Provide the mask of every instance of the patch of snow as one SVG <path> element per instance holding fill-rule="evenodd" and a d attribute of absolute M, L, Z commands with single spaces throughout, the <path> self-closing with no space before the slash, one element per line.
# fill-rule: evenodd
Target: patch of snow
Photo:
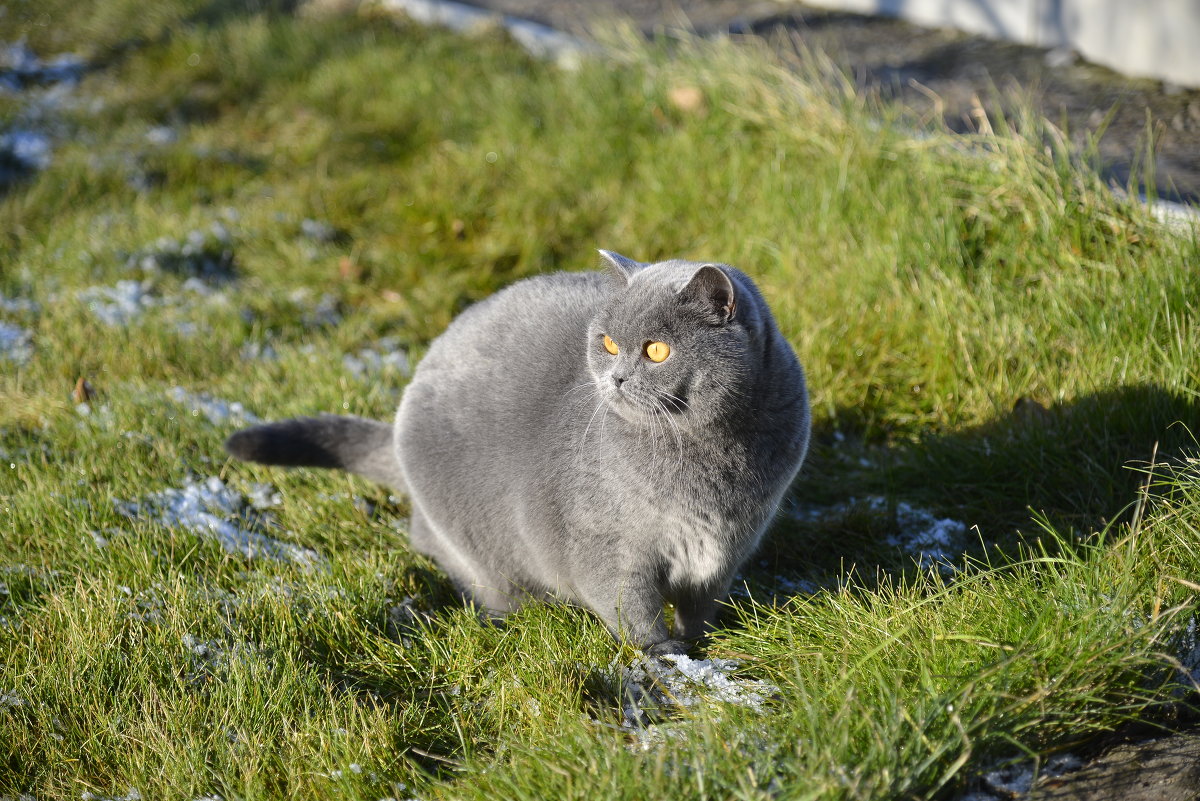
<path fill-rule="evenodd" d="M 11 693 L 0 691 L 0 707 L 7 707 L 14 708 L 22 706 L 25 704 L 25 700 L 14 693 Z"/>
<path fill-rule="evenodd" d="M 292 562 L 304 566 L 311 566 L 324 561 L 316 551 L 279 540 L 253 530 L 260 523 L 241 494 L 227 486 L 216 475 L 200 481 L 190 481 L 181 488 L 170 488 L 149 496 L 140 503 L 114 500 L 117 509 L 128 517 L 151 520 L 165 526 L 182 528 L 204 538 L 215 540 L 226 552 L 243 556 L 249 559 L 267 559 Z"/>
<path fill-rule="evenodd" d="M 674 665 L 675 673 L 659 671 L 655 675 L 683 706 L 693 706 L 701 696 L 727 703 L 742 705 L 761 712 L 767 697 L 778 692 L 778 688 L 766 682 L 737 678 L 730 673 L 740 664 L 734 660 L 713 659 L 703 660 L 694 660 L 685 655 L 667 655 L 661 658 Z"/>
<path fill-rule="evenodd" d="M 796 595 L 811 595 L 820 591 L 821 586 L 814 582 L 806 579 L 793 579 L 777 574 L 774 578 L 776 588 L 784 592 Z"/>
<path fill-rule="evenodd" d="M 328 223 L 321 221 L 305 218 L 300 222 L 300 231 L 303 236 L 316 241 L 326 243 L 334 241 L 338 236 L 338 232 L 336 228 Z"/>
<path fill-rule="evenodd" d="M 1057 777 L 1080 769 L 1085 765 L 1084 761 L 1079 757 L 1073 754 L 1067 753 L 1063 753 L 1049 758 L 1042 770 L 1042 775 L 1049 777 Z"/>
<path fill-rule="evenodd" d="M 105 549 L 109 544 L 109 538 L 99 531 L 95 530 L 90 530 L 89 533 L 95 545 L 98 549 Z M 105 533 L 109 533 L 107 529 Z"/>
<path fill-rule="evenodd" d="M 989 790 L 1009 798 L 1019 797 L 1028 793 L 1032 787 L 1034 776 L 1033 765 L 1025 764 L 1004 767 L 987 773 L 983 778 L 985 787 Z"/>
<path fill-rule="evenodd" d="M 38 170 L 47 168 L 51 162 L 52 148 L 50 138 L 45 134 L 29 129 L 14 129 L 0 135 L 0 163 L 8 161 L 25 170 Z"/>
<path fill-rule="evenodd" d="M 199 229 L 189 231 L 181 241 L 162 236 L 150 247 L 129 255 L 126 259 L 126 267 L 139 268 L 145 273 L 150 274 L 165 272 L 212 282 L 221 282 L 234 279 L 236 272 L 231 233 L 222 222 L 214 222 L 207 230 Z M 207 293 L 208 289 L 201 286 L 200 291 Z"/>
<path fill-rule="evenodd" d="M 1198 631 L 1197 618 L 1194 616 L 1189 618 L 1186 626 L 1180 637 L 1179 650 L 1179 661 L 1186 678 L 1194 687 L 1200 687 L 1200 631 Z"/>
<path fill-rule="evenodd" d="M 0 311 L 18 314 L 36 314 L 40 309 L 39 304 L 32 300 L 27 298 L 8 298 L 0 293 Z"/>
<path fill-rule="evenodd" d="M 899 548 L 915 558 L 922 569 L 936 568 L 943 573 L 954 573 L 957 568 L 955 564 L 965 549 L 964 537 L 968 529 L 966 523 L 950 518 L 942 518 L 929 511 L 899 500 L 894 507 L 894 519 L 897 530 L 886 538 L 886 544 Z M 851 511 L 864 510 L 883 516 L 893 510 L 887 499 L 881 496 L 869 496 L 861 500 L 851 498 L 848 502 L 827 506 L 794 504 L 790 512 L 795 519 L 807 522 L 819 522 L 838 517 L 843 517 Z"/>
<path fill-rule="evenodd" d="M 963 539 L 967 531 L 966 523 L 949 518 L 940 518 L 928 511 L 914 507 L 904 501 L 896 504 L 896 519 L 901 531 L 887 538 L 887 543 L 901 548 L 918 559 L 921 568 L 926 569 L 935 566 L 943 572 L 954 572 L 954 563 L 963 551 Z"/>
<path fill-rule="evenodd" d="M 31 85 L 35 85 L 78 81 L 85 70 L 87 65 L 83 58 L 74 54 L 61 54 L 45 61 L 39 59 L 23 40 L 0 47 L 0 87 L 6 88 L 12 91 L 19 91 Z"/>
<path fill-rule="evenodd" d="M 178 385 L 166 392 L 168 398 L 191 410 L 193 416 L 204 415 L 213 425 L 221 425 L 231 422 L 238 425 L 255 424 L 261 422 L 260 418 L 245 409 L 241 402 L 228 402 L 203 393 L 190 393 Z"/>
<path fill-rule="evenodd" d="M 661 724 L 651 724 L 635 731 L 636 739 L 635 744 L 637 749 L 643 751 L 655 750 L 665 745 L 670 741 L 682 739 L 686 736 L 685 731 L 677 726 Z"/>
<path fill-rule="evenodd" d="M 243 360 L 277 361 L 279 357 L 277 352 L 271 344 L 263 342 L 247 341 L 243 345 L 240 351 L 240 355 Z"/>
<path fill-rule="evenodd" d="M 0 360 L 6 360 L 19 365 L 26 364 L 32 357 L 33 353 L 31 333 L 18 326 L 0 321 Z"/>
<path fill-rule="evenodd" d="M 357 378 L 364 379 L 391 372 L 407 377 L 412 374 L 407 352 L 399 346 L 399 338 L 385 337 L 378 341 L 375 348 L 362 348 L 354 354 L 343 355 L 343 367 Z"/>
<path fill-rule="evenodd" d="M 158 305 L 158 300 L 150 294 L 150 281 L 120 280 L 112 287 L 94 286 L 77 292 L 77 298 L 87 304 L 90 311 L 102 322 L 111 326 L 126 326 L 148 309 Z"/>
<path fill-rule="evenodd" d="M 250 490 L 247 496 L 251 506 L 256 509 L 263 510 L 277 506 L 282 503 L 282 497 L 275 489 L 272 485 L 263 483 L 256 483 L 251 485 Z"/>
<path fill-rule="evenodd" d="M 692 707 L 703 702 L 714 701 L 739 705 L 762 713 L 767 698 L 779 691 L 777 687 L 766 682 L 740 678 L 731 673 L 740 664 L 733 660 L 716 659 L 694 660 L 684 655 L 669 655 L 662 657 L 643 657 L 614 675 L 616 687 L 624 699 L 621 729 L 635 735 L 639 747 L 646 750 L 672 736 L 673 726 L 649 725 L 669 709 L 680 707 Z"/>
<path fill-rule="evenodd" d="M 147 130 L 144 137 L 147 143 L 158 146 L 168 145 L 174 143 L 178 138 L 178 132 L 172 127 L 163 125 L 152 127 Z"/>
<path fill-rule="evenodd" d="M 338 307 L 338 302 L 336 297 L 328 293 L 323 293 L 314 305 L 309 305 L 312 293 L 307 287 L 302 287 L 292 291 L 289 295 L 289 300 L 294 304 L 302 309 L 302 322 L 309 327 L 324 327 L 337 325 L 343 319 Z"/>
<path fill-rule="evenodd" d="M 424 24 L 441 26 L 462 32 L 469 32 L 497 24 L 503 26 L 514 40 L 534 57 L 550 59 L 563 69 L 577 69 L 584 55 L 594 51 L 594 46 L 575 37 L 533 21 L 500 14 L 450 0 L 381 0 L 381 6 L 386 9 L 401 12 L 411 19 Z"/>
<path fill-rule="evenodd" d="M 131 787 L 124 796 L 102 796 L 85 790 L 81 794 L 81 801 L 141 801 L 142 797 L 141 793 L 135 788 Z"/>

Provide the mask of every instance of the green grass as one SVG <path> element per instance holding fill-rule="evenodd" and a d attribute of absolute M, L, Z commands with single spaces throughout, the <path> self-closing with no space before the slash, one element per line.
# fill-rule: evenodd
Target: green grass
<path fill-rule="evenodd" d="M 1159 717 L 1182 698 L 1176 666 L 1200 568 L 1200 464 L 1189 458 L 1200 421 L 1200 244 L 1108 194 L 1085 162 L 1035 119 L 993 120 L 996 135 L 952 138 L 822 80 L 816 56 L 783 66 L 761 50 L 724 43 L 615 41 L 620 57 L 567 73 L 531 59 L 495 32 L 464 39 L 375 16 L 309 21 L 271 3 L 82 3 L 16 3 L 0 21 L 0 40 L 26 38 L 42 55 L 81 50 L 100 64 L 52 117 L 61 135 L 51 166 L 0 196 L 0 295 L 35 299 L 41 311 L 0 313 L 33 334 L 34 358 L 0 368 L 0 795 L 110 796 L 262 798 L 920 798 L 951 794 L 996 760 L 1073 746 L 1132 717 Z M 797 503 L 841 508 L 812 520 L 780 520 L 704 654 L 741 659 L 740 673 L 779 687 L 762 712 L 715 701 L 668 714 L 661 743 L 644 751 L 621 729 L 621 669 L 635 658 L 583 611 L 535 604 L 499 628 L 481 626 L 433 566 L 406 547 L 403 499 L 347 476 L 230 463 L 220 446 L 233 424 L 212 424 L 167 397 L 174 385 L 240 402 L 263 419 L 332 410 L 387 417 L 404 387 L 400 372 L 357 378 L 341 359 L 391 335 L 416 358 L 462 307 L 525 275 L 593 266 L 597 246 L 646 260 L 674 256 L 730 261 L 755 276 L 808 369 L 815 418 L 814 449 L 792 495 Z M 123 516 L 115 505 L 216 474 L 238 493 L 268 481 L 283 495 L 262 530 L 322 554 L 318 567 L 238 557 L 184 528 Z M 217 222 L 229 229 L 236 278 L 208 300 L 188 293 L 184 274 L 141 274 L 138 258 Z M 976 525 L 966 571 L 951 581 L 887 544 L 901 502 Z M 78 292 L 143 278 L 153 296 L 192 300 L 152 306 L 124 328 L 100 323 Z M 824 586 L 814 595 L 773 595 L 779 575 Z M 23 97 L 0 97 L 0 130 L 21 120 Z M 334 298 L 341 322 L 305 319 L 322 294 Z M 83 417 L 70 397 L 79 376 L 98 392 Z M 340 232 L 325 242 L 303 236 L 303 219 L 325 221 Z M 672 88 L 700 88 L 703 108 L 676 108 Z M 277 360 L 245 358 L 246 344 L 271 344 Z M 178 136 L 155 145 L 145 133 L 165 124 Z M 1046 411 L 1013 412 L 1021 398 L 1037 400 Z"/>

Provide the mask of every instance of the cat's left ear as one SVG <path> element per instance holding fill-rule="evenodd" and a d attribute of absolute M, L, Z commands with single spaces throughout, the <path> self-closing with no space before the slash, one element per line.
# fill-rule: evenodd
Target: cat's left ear
<path fill-rule="evenodd" d="M 602 263 L 613 277 L 620 282 L 621 286 L 627 286 L 634 274 L 645 268 L 645 264 L 629 259 L 614 252 L 605 250 L 598 250 Z"/>
<path fill-rule="evenodd" d="M 707 264 L 700 267 L 693 275 L 687 284 L 679 291 L 678 296 L 682 299 L 693 301 L 711 310 L 718 318 L 720 323 L 726 323 L 733 319 L 736 309 L 736 298 L 733 283 L 725 272 L 715 265 Z"/>

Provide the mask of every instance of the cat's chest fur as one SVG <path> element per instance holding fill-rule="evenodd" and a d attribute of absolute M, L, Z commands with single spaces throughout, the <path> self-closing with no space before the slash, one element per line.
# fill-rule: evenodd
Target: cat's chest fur
<path fill-rule="evenodd" d="M 746 442 L 723 442 L 720 438 L 701 444 L 677 440 L 644 448 L 632 447 L 614 436 L 612 450 L 604 454 L 602 471 L 610 492 L 621 499 L 619 515 L 624 548 L 657 564 L 668 585 L 702 587 L 721 581 L 754 549 L 777 501 L 767 486 L 763 460 Z"/>

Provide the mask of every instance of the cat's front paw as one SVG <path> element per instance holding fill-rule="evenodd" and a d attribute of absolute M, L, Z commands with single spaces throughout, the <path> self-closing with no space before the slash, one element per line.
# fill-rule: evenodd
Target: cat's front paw
<path fill-rule="evenodd" d="M 681 655 L 687 655 L 688 647 L 684 642 L 677 640 L 666 640 L 650 646 L 645 649 L 645 653 L 650 656 Z"/>

